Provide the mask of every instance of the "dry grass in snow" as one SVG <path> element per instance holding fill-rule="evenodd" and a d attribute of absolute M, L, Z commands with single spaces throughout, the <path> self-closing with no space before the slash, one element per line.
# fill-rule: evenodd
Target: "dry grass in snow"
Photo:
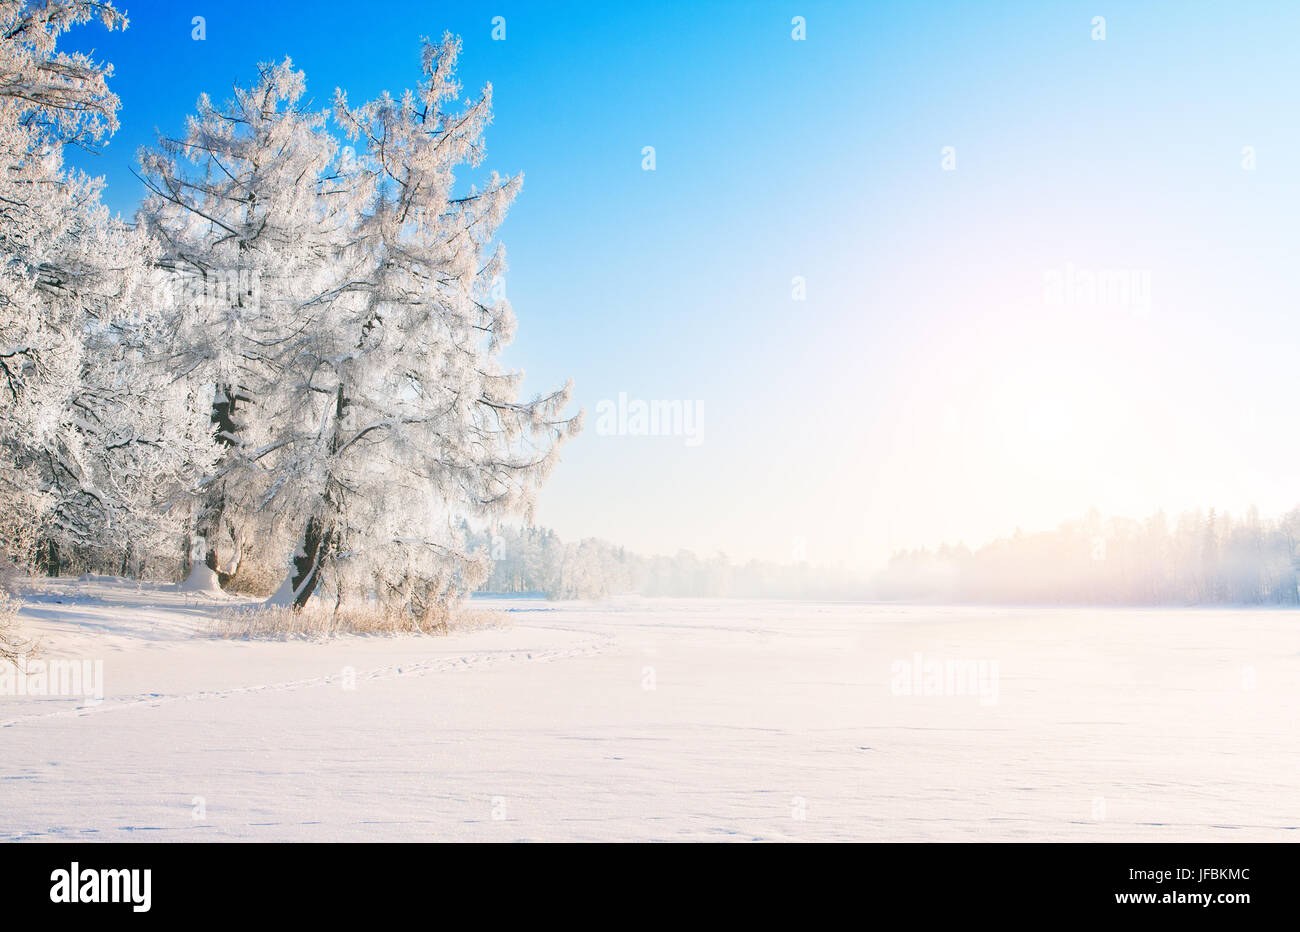
<path fill-rule="evenodd" d="M 322 639 L 342 635 L 384 635 L 417 634 L 440 635 L 509 625 L 509 619 L 502 613 L 460 606 L 417 617 L 408 611 L 367 604 L 344 605 L 337 608 L 324 603 L 310 603 L 300 611 L 284 607 L 247 606 L 223 612 L 213 620 L 208 632 L 213 637 L 231 639 Z"/>

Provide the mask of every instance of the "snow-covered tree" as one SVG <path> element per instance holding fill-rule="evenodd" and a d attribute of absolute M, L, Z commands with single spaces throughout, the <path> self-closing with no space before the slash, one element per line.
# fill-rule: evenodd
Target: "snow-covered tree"
<path fill-rule="evenodd" d="M 167 318 L 145 306 L 114 319 L 89 325 L 80 377 L 68 396 L 67 430 L 62 440 L 59 462 L 66 479 L 55 473 L 55 487 L 63 490 L 47 523 L 83 556 L 83 562 L 126 575 L 143 559 L 175 554 L 183 538 L 188 510 L 188 492 L 208 474 L 216 454 L 211 432 L 196 416 L 191 391 L 169 371 L 167 355 L 161 351 L 169 332 Z"/>
<path fill-rule="evenodd" d="M 142 376 L 137 324 L 127 320 L 131 308 L 142 305 L 149 245 L 145 237 L 110 216 L 99 200 L 102 181 L 63 168 L 62 153 L 65 145 L 95 146 L 116 128 L 117 99 L 107 86 L 112 67 L 56 48 L 58 38 L 71 27 L 98 18 L 108 29 L 125 28 L 127 20 L 109 3 L 84 0 L 0 1 L 0 535 L 11 555 L 30 561 L 38 542 L 47 549 L 46 560 L 57 568 L 57 548 L 89 539 L 103 545 L 108 527 L 119 529 L 124 540 L 162 514 L 160 507 L 141 508 L 141 494 L 152 499 L 165 488 L 161 475 L 180 473 L 186 452 L 158 429 L 150 412 L 166 409 L 175 399 Z"/>
<path fill-rule="evenodd" d="M 332 295 L 298 354 L 301 376 L 290 421 L 300 433 L 262 456 L 279 476 L 271 495 L 285 514 L 301 515 L 301 529 L 289 576 L 273 601 L 302 606 L 327 574 L 337 587 L 336 598 L 366 592 L 419 613 L 434 610 L 481 579 L 488 567 L 466 549 L 458 530 L 461 515 L 490 516 L 529 509 L 536 490 L 555 463 L 558 445 L 578 428 L 578 418 L 567 416 L 568 388 L 520 401 L 521 373 L 504 370 L 497 356 L 515 328 L 510 306 L 493 287 L 504 271 L 504 252 L 493 245 L 495 232 L 522 180 L 491 175 L 484 186 L 457 193 L 455 171 L 462 165 L 478 166 L 484 156 L 483 132 L 490 118 L 490 87 L 458 113 L 449 109 L 460 91 L 453 75 L 461 43 L 449 35 L 423 48 L 423 79 L 417 90 L 352 106 L 341 91 L 336 95 L 334 116 L 358 150 L 354 159 L 345 152 L 339 181 L 364 197 L 351 243 L 338 260 L 355 273 Z"/>
<path fill-rule="evenodd" d="M 107 88 L 111 67 L 55 50 L 58 35 L 93 16 L 115 29 L 126 21 L 110 4 L 75 0 L 0 3 L 0 489 L 0 531 L 5 548 L 30 560 L 37 541 L 48 541 L 47 561 L 57 568 L 61 546 L 123 566 L 191 536 L 209 576 L 236 571 L 248 522 L 296 537 L 289 574 L 276 600 L 301 607 L 327 578 L 336 597 L 371 595 L 425 615 L 476 582 L 486 570 L 458 532 L 465 514 L 485 520 L 524 512 L 580 419 L 567 415 L 568 388 L 521 400 L 521 373 L 504 370 L 498 356 L 514 330 L 513 312 L 496 287 L 506 267 L 494 234 L 521 181 L 492 174 L 480 188 L 457 189 L 456 170 L 480 165 L 491 90 L 455 113 L 457 39 L 425 44 L 419 90 L 353 107 L 339 92 L 331 117 L 358 150 L 338 145 L 327 111 L 312 111 L 302 75 L 289 61 L 261 67 L 258 82 L 220 107 L 203 97 L 184 134 L 141 154 L 141 177 L 150 189 L 134 229 L 109 216 L 99 201 L 100 182 L 62 168 L 62 145 L 95 145 L 116 127 L 117 100 Z"/>
<path fill-rule="evenodd" d="M 172 276 L 172 369 L 207 394 L 210 420 L 223 451 L 215 475 L 201 487 L 193 531 L 199 555 L 194 573 L 216 573 L 223 581 L 238 570 L 251 513 L 275 476 L 273 452 L 300 432 L 293 395 L 300 390 L 302 349 L 335 323 L 329 307 L 351 275 L 345 254 L 353 236 L 360 194 L 337 174 L 339 145 L 326 128 L 328 112 L 310 110 L 303 74 L 287 60 L 259 67 L 259 80 L 250 88 L 235 87 L 233 98 L 219 107 L 203 94 L 182 138 L 162 137 L 156 149 L 140 153 L 141 174 L 149 192 L 139 212 L 143 225 L 161 241 L 162 267 Z"/>

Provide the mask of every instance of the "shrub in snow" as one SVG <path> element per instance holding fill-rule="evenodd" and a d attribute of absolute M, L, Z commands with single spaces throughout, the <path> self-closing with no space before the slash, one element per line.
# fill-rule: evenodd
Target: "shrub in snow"
<path fill-rule="evenodd" d="M 314 639 L 345 635 L 440 634 L 506 625 L 510 619 L 502 613 L 462 607 L 446 607 L 422 614 L 400 606 L 384 605 L 377 602 L 356 602 L 335 606 L 319 600 L 299 609 L 289 605 L 227 611 L 215 620 L 210 631 L 213 637 L 235 639 Z"/>
<path fill-rule="evenodd" d="M 20 656 L 30 655 L 34 646 L 32 642 L 21 635 L 18 624 L 18 613 L 21 603 L 0 588 L 0 662 L 16 664 Z"/>
<path fill-rule="evenodd" d="M 0 664 L 11 663 L 17 664 L 20 657 L 30 657 L 38 651 L 36 643 L 21 633 L 18 613 L 23 604 L 15 595 L 24 584 L 26 574 L 9 558 L 0 553 Z"/>

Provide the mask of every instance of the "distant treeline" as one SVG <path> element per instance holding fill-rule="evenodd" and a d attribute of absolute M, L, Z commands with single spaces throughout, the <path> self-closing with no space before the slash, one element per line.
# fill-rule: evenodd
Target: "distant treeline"
<path fill-rule="evenodd" d="M 1265 521 L 1253 507 L 1242 519 L 1211 511 L 1184 513 L 1171 528 L 1162 511 L 1141 522 L 1122 518 L 1103 519 L 1094 511 L 1080 521 L 1067 521 L 1053 532 L 1014 535 L 971 551 L 963 545 L 898 552 L 875 578 L 873 588 L 878 598 L 969 602 L 1174 605 L 1197 604 L 1300 605 L 1296 587 L 1300 571 L 1300 507 L 1276 521 Z"/>
<path fill-rule="evenodd" d="M 735 565 L 722 553 L 706 559 L 684 549 L 672 557 L 639 555 L 595 537 L 566 543 L 550 529 L 535 527 L 502 527 L 492 532 L 465 529 L 470 548 L 491 557 L 493 570 L 478 592 L 503 594 L 540 592 L 554 599 L 594 598 L 629 593 L 653 596 L 817 599 L 851 599 L 868 597 L 866 582 L 847 573 L 804 564 L 788 565 L 755 561 Z"/>
<path fill-rule="evenodd" d="M 1171 526 L 1162 511 L 1143 521 L 1120 518 L 1103 519 L 1096 511 L 1047 533 L 1016 534 L 972 550 L 961 544 L 897 552 L 874 577 L 832 568 L 753 561 L 735 565 L 724 554 L 703 558 L 684 550 L 671 557 L 647 557 L 595 538 L 566 543 L 548 528 L 506 526 L 492 532 L 464 529 L 471 549 L 492 557 L 492 572 L 478 591 L 501 594 L 542 592 L 551 598 L 592 598 L 625 593 L 655 596 L 1049 604 L 1176 605 L 1204 604 L 1300 605 L 1300 510 L 1299 506 L 1278 520 L 1262 520 L 1255 508 L 1239 518 L 1211 511 L 1185 513 Z"/>

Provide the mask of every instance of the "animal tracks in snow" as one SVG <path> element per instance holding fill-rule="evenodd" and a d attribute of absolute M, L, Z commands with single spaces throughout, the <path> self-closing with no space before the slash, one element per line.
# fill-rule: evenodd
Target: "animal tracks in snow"
<path fill-rule="evenodd" d="M 357 684 L 369 681 L 469 670 L 505 663 L 522 662 L 553 662 L 598 654 L 615 641 L 613 635 L 597 635 L 563 647 L 527 649 L 489 649 L 407 663 L 397 663 L 366 670 L 357 670 L 351 676 Z M 336 673 L 287 681 L 176 693 L 142 693 L 130 696 L 114 697 L 53 712 L 33 714 L 0 721 L 0 729 L 44 719 L 62 717 L 81 717 L 109 712 L 167 705 L 172 703 L 217 700 L 243 695 L 342 685 L 346 673 L 342 670 Z"/>

